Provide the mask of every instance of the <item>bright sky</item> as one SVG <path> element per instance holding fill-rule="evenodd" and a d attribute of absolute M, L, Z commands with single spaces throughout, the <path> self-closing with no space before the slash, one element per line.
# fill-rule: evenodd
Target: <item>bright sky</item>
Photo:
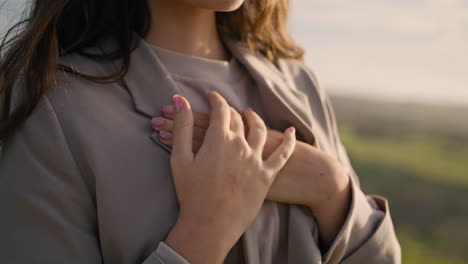
<path fill-rule="evenodd" d="M 290 29 L 296 39 L 307 51 L 306 63 L 316 72 L 322 85 L 331 93 L 380 98 L 389 100 L 408 101 L 419 101 L 435 103 L 455 103 L 468 105 L 468 0 L 302 0 L 291 0 Z"/>
<path fill-rule="evenodd" d="M 417 101 L 432 103 L 468 104 L 468 0 L 295 0 L 291 0 L 290 20 L 289 29 L 293 36 L 306 50 L 306 62 L 316 73 L 322 86 L 331 93 L 403 101 Z M 8 0 L 7 4 L 0 10 L 0 31 L 4 30 L 7 23 L 19 15 L 15 10 L 20 10 L 24 0 Z"/>

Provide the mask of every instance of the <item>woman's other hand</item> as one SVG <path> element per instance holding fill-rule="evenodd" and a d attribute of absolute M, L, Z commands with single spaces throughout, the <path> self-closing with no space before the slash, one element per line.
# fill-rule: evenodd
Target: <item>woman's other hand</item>
<path fill-rule="evenodd" d="M 283 167 L 294 151 L 295 141 L 294 129 L 288 129 L 284 134 L 283 140 L 267 159 L 262 159 L 262 151 L 267 137 L 265 123 L 254 111 L 244 111 L 250 130 L 245 134 L 244 124 L 240 115 L 228 105 L 224 98 L 215 92 L 210 92 L 207 97 L 212 108 L 203 142 L 197 153 L 193 152 L 194 117 L 188 101 L 180 95 L 174 95 L 174 111 L 172 127 L 172 151 L 170 160 L 176 191 L 180 206 L 179 219 L 167 237 L 165 242 L 191 263 L 222 263 L 228 252 L 257 215 L 270 187 L 279 171 Z"/>
<path fill-rule="evenodd" d="M 346 183 L 346 177 L 342 170 L 341 164 L 334 158 L 305 142 L 298 141 L 292 156 L 279 173 L 271 187 L 266 198 L 275 201 L 293 204 L 302 204 L 318 210 L 325 201 L 329 201 L 335 194 L 341 190 Z M 172 146 L 172 133 L 174 122 L 174 105 L 165 105 L 162 110 L 164 116 L 153 118 L 152 123 L 153 129 L 159 132 L 161 142 L 168 146 Z M 208 127 L 210 122 L 209 113 L 197 112 L 193 111 L 194 126 L 193 129 L 193 150 L 196 154 L 202 144 Z M 283 133 L 272 129 L 268 129 L 266 142 L 263 151 L 263 158 L 268 157 L 278 146 L 282 141 Z M 250 126 L 245 126 L 247 132 Z"/>

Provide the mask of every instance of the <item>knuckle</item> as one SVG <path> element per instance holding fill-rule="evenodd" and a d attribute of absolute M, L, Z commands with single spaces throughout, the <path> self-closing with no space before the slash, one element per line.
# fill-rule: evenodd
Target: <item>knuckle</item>
<path fill-rule="evenodd" d="M 281 160 L 283 160 L 283 161 L 288 159 L 290 155 L 289 156 L 289 151 L 287 150 L 283 150 L 280 155 Z"/>
<path fill-rule="evenodd" d="M 230 132 L 223 128 L 219 131 L 219 136 L 224 140 L 229 140 L 231 137 L 232 136 Z"/>
<path fill-rule="evenodd" d="M 268 185 L 269 185 L 273 182 L 272 181 L 274 174 L 271 170 L 265 170 L 263 174 L 262 172 L 259 177 L 259 178 L 263 184 Z"/>
<path fill-rule="evenodd" d="M 235 136 L 232 140 L 232 142 L 234 146 L 237 150 L 242 150 L 246 149 L 246 142 L 244 138 L 240 136 Z"/>
<path fill-rule="evenodd" d="M 259 159 L 255 158 L 257 159 L 254 159 L 252 163 L 253 163 L 252 166 L 258 171 L 263 171 L 263 174 L 268 173 L 269 168 L 265 168 L 263 161 L 264 160 Z"/>

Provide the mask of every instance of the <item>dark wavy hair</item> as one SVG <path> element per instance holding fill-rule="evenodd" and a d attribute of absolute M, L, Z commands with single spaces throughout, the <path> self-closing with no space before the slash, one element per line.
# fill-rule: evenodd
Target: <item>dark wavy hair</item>
<path fill-rule="evenodd" d="M 130 65 L 130 54 L 133 48 L 131 38 L 134 31 L 144 38 L 149 31 L 151 16 L 148 0 L 30 0 L 24 12 L 23 19 L 7 31 L 0 45 L 0 145 L 17 130 L 32 112 L 46 89 L 54 85 L 56 70 L 68 72 L 95 82 L 105 83 L 120 80 L 127 72 Z M 217 12 L 216 17 L 218 29 L 229 33 L 239 40 L 248 44 L 249 48 L 264 55 L 271 61 L 281 58 L 292 58 L 302 60 L 304 51 L 292 41 L 285 29 L 288 10 L 288 0 L 246 0 L 240 8 L 231 12 Z M 69 53 L 77 53 L 96 60 L 110 60 L 119 59 L 123 61 L 122 67 L 110 76 L 91 76 L 80 73 L 59 63 L 59 58 Z M 104 38 L 110 38 L 116 41 L 118 48 L 111 53 L 98 55 L 87 53 L 86 48 L 93 47 Z M 14 111 L 10 111 L 15 84 L 21 77 L 24 91 L 19 99 Z"/>

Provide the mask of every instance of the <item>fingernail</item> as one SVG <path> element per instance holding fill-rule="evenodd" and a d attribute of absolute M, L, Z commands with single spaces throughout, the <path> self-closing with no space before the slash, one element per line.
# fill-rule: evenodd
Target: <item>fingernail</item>
<path fill-rule="evenodd" d="M 169 132 L 162 130 L 159 132 L 159 136 L 164 139 L 168 140 L 172 138 L 172 134 Z"/>
<path fill-rule="evenodd" d="M 287 131 L 291 133 L 295 133 L 296 130 L 295 127 L 292 126 L 288 128 Z"/>
<path fill-rule="evenodd" d="M 246 111 L 253 111 L 253 109 L 249 107 L 247 107 L 243 110 Z"/>
<path fill-rule="evenodd" d="M 176 112 L 177 111 L 180 111 L 182 108 L 184 103 L 182 99 L 179 95 L 174 95 L 173 99 L 175 107 Z"/>
<path fill-rule="evenodd" d="M 165 105 L 164 107 L 163 105 L 162 111 L 166 113 L 171 114 L 174 112 L 174 106 L 172 105 Z"/>
<path fill-rule="evenodd" d="M 154 117 L 156 118 L 152 118 L 151 123 L 152 121 L 152 124 L 156 126 L 160 126 L 164 124 L 164 122 L 165 122 L 163 118 L 159 117 Z"/>

